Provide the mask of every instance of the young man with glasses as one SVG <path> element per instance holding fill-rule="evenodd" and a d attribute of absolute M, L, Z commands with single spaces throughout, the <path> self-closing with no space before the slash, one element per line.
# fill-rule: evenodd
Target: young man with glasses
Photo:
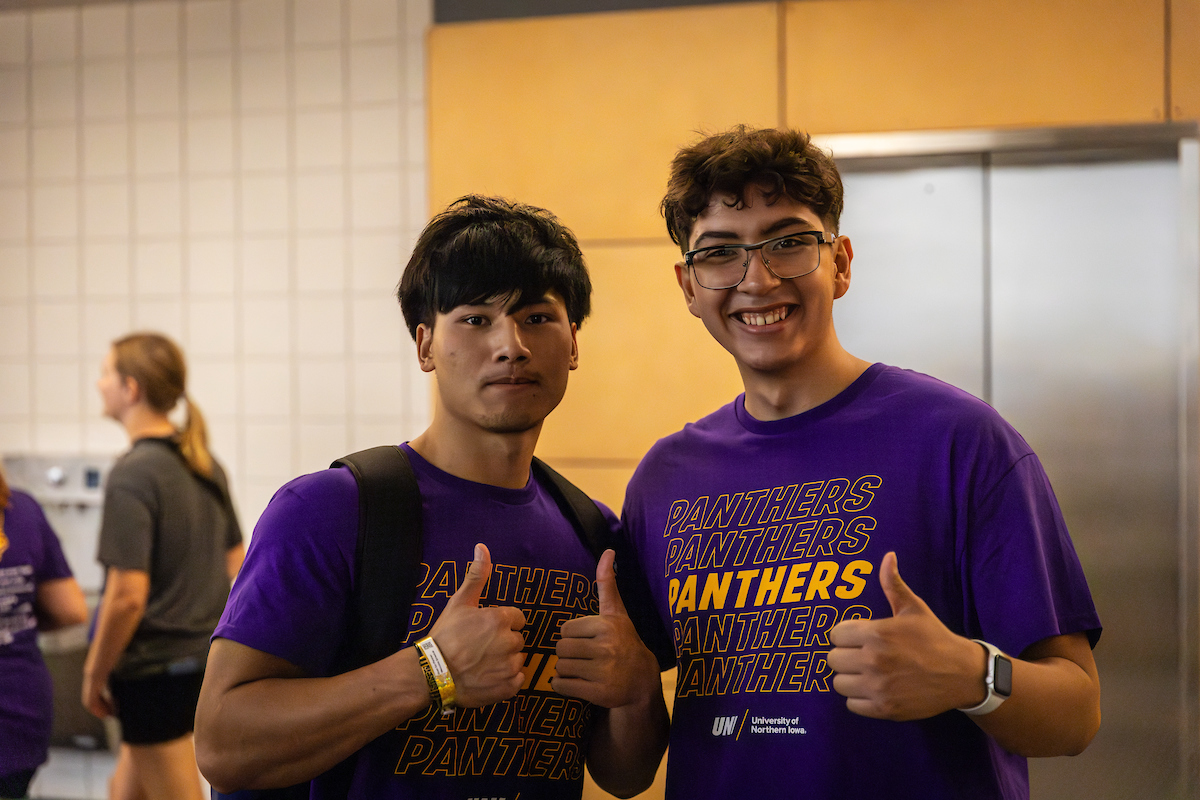
<path fill-rule="evenodd" d="M 1029 790 L 1025 757 L 1079 753 L 1099 726 L 1099 682 L 1091 652 L 1101 629 L 1083 574 L 1043 469 L 1025 441 L 984 402 L 927 376 L 859 359 L 840 346 L 833 322 L 833 304 L 850 289 L 851 240 L 838 232 L 843 187 L 834 161 L 797 131 L 738 128 L 703 139 L 677 153 L 662 208 L 669 232 L 684 254 L 674 268 L 688 308 L 736 361 L 746 392 L 733 402 L 656 444 L 638 467 L 627 492 L 623 519 L 674 645 L 679 666 L 667 778 L 667 798 L 710 796 L 841 798 L 1025 798 Z"/>

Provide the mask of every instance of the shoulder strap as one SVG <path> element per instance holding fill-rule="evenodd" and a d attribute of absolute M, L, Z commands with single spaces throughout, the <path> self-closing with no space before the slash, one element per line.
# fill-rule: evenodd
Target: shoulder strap
<path fill-rule="evenodd" d="M 609 524 L 593 501 L 581 490 L 538 458 L 534 457 L 531 465 L 535 475 L 543 479 L 566 516 L 572 523 L 584 544 L 598 561 L 604 550 L 615 546 Z"/>
<path fill-rule="evenodd" d="M 375 662 L 397 651 L 406 637 L 410 609 L 419 582 L 422 547 L 422 503 L 415 475 L 404 450 L 396 446 L 381 446 L 357 452 L 334 461 L 331 467 L 344 466 L 349 468 L 358 483 L 359 517 L 356 557 L 356 581 L 347 650 L 342 656 L 339 672 Z"/>
<path fill-rule="evenodd" d="M 593 501 L 581 490 L 535 456 L 531 464 L 535 474 L 543 478 L 566 516 L 572 523 L 585 545 L 598 561 L 605 549 L 613 548 L 616 554 L 615 566 L 618 589 L 630 618 L 643 641 L 655 655 L 662 669 L 669 669 L 675 666 L 674 645 L 656 612 L 649 591 L 648 583 L 632 550 L 623 537 L 615 536 L 607 520 Z"/>

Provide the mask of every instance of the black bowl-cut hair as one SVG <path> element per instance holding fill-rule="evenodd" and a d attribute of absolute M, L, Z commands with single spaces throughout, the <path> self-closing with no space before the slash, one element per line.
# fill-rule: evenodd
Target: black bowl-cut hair
<path fill-rule="evenodd" d="M 552 213 L 540 208 L 495 197 L 468 195 L 457 200 L 430 221 L 420 235 L 396 292 L 409 331 L 415 340 L 417 327 L 422 323 L 432 326 L 436 315 L 462 305 L 492 302 L 500 298 L 514 298 L 516 308 L 540 301 L 548 291 L 556 291 L 564 301 L 569 320 L 579 327 L 590 312 L 591 281 L 575 236 Z"/>

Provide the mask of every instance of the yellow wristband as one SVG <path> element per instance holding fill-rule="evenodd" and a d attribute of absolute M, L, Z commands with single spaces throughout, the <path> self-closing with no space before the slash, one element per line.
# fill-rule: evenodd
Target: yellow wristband
<path fill-rule="evenodd" d="M 427 683 L 433 705 L 437 708 L 441 708 L 441 698 L 437 687 L 437 683 L 431 668 L 423 652 L 418 650 L 419 663 Z"/>
<path fill-rule="evenodd" d="M 454 713 L 456 700 L 455 685 L 447 664 L 439 648 L 430 636 L 420 640 L 416 644 L 423 669 L 430 687 L 432 696 L 436 691 L 436 698 L 441 709 L 443 717 Z"/>

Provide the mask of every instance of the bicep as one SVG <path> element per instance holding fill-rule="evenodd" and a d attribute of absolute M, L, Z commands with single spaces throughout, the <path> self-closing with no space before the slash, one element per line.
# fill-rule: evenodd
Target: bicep
<path fill-rule="evenodd" d="M 1073 663 L 1083 672 L 1098 691 L 1099 687 L 1099 676 L 1087 635 L 1083 632 L 1049 637 L 1040 640 L 1025 648 L 1019 656 L 1022 660 L 1037 663 L 1050 663 L 1054 658 Z"/>
<path fill-rule="evenodd" d="M 218 637 L 213 640 L 210 648 L 200 700 L 201 707 L 220 700 L 228 692 L 242 685 L 265 679 L 278 678 L 299 678 L 308 676 L 304 670 L 289 661 L 229 639 Z"/>
<path fill-rule="evenodd" d="M 150 573 L 140 570 L 109 567 L 107 571 L 104 598 L 105 604 L 112 603 L 126 603 L 144 607 L 148 599 L 150 590 Z"/>
<path fill-rule="evenodd" d="M 87 619 L 87 605 L 82 591 L 74 577 L 67 577 L 39 582 L 36 591 L 36 607 L 41 629 L 50 630 L 71 625 L 84 623 Z"/>

